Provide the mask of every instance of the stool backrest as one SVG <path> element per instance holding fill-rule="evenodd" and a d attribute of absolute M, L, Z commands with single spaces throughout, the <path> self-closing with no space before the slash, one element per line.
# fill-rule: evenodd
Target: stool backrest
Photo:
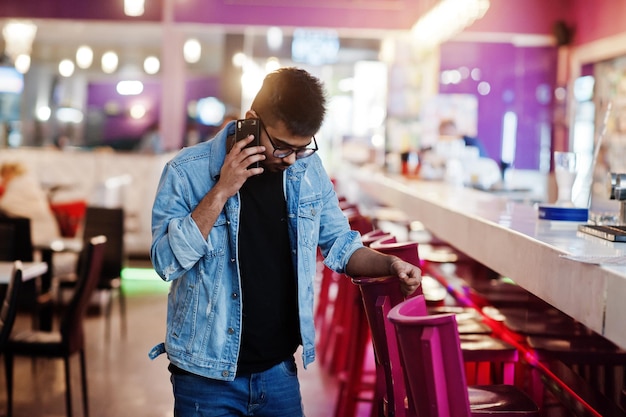
<path fill-rule="evenodd" d="M 386 400 L 388 408 L 397 417 L 405 416 L 404 400 L 406 396 L 406 392 L 395 335 L 393 327 L 388 321 L 386 317 L 392 306 L 404 301 L 404 296 L 401 291 L 398 277 L 394 276 L 375 278 L 359 277 L 352 280 L 359 288 L 369 327 L 374 348 L 377 374 L 377 391 L 382 394 Z"/>
<path fill-rule="evenodd" d="M 401 362 L 408 393 L 409 411 L 421 417 L 470 417 L 470 408 L 460 341 L 454 314 L 428 315 L 424 296 L 418 296 L 406 300 L 394 307 L 388 314 L 388 318 L 395 328 Z"/>

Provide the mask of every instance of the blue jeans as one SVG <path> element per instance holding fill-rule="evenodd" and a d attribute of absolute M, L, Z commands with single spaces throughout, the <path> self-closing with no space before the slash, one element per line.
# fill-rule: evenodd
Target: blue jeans
<path fill-rule="evenodd" d="M 263 372 L 240 376 L 236 377 L 234 381 L 227 381 L 215 380 L 193 375 L 184 375 L 172 374 L 171 379 L 175 399 L 174 412 L 174 417 L 224 417 L 228 416 L 281 417 L 303 417 L 302 403 L 296 365 L 293 357 Z"/>

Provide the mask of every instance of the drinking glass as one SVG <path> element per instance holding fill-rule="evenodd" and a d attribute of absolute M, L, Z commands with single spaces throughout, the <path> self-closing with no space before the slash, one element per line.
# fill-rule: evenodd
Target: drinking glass
<path fill-rule="evenodd" d="M 564 152 L 556 151 L 554 154 L 554 160 L 555 174 L 558 192 L 558 195 L 556 205 L 564 207 L 574 207 L 572 200 L 572 189 L 577 175 L 576 166 L 576 154 L 573 152 Z"/>

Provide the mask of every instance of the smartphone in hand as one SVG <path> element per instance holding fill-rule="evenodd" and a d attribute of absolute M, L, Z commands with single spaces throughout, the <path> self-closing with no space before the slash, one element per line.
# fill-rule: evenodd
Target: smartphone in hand
<path fill-rule="evenodd" d="M 245 147 L 260 146 L 260 120 L 257 118 L 251 118 L 249 119 L 241 119 L 237 120 L 236 125 L 236 132 L 235 137 L 237 141 L 247 138 L 250 134 L 254 136 L 254 140 Z M 259 167 L 259 162 L 257 161 L 249 166 L 248 168 L 255 168 Z"/>

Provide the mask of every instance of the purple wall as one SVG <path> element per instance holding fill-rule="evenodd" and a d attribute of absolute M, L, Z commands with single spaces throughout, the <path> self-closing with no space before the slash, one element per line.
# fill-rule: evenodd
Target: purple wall
<path fill-rule="evenodd" d="M 144 80 L 144 91 L 139 96 L 120 96 L 116 91 L 116 82 L 101 82 L 89 84 L 87 94 L 88 99 L 87 106 L 89 110 L 103 113 L 107 103 L 114 103 L 119 110 L 116 114 L 105 115 L 104 121 L 99 135 L 104 143 L 121 140 L 129 140 L 134 141 L 138 140 L 147 128 L 159 118 L 159 110 L 162 98 L 162 86 L 158 79 L 148 80 Z M 220 97 L 220 83 L 218 78 L 213 77 L 209 78 L 192 78 L 186 81 L 185 103 L 205 97 L 212 96 Z M 127 110 L 136 102 L 143 103 L 148 110 L 147 114 L 140 120 L 131 119 Z M 181 112 L 186 113 L 186 108 L 182 108 Z"/>
<path fill-rule="evenodd" d="M 552 125 L 553 92 L 555 87 L 556 47 L 538 48 L 517 48 L 510 44 L 462 43 L 458 42 L 444 44 L 441 49 L 441 71 L 455 69 L 464 66 L 470 69 L 479 68 L 482 75 L 480 81 L 487 81 L 491 87 L 490 93 L 486 95 L 477 94 L 478 81 L 468 78 L 456 85 L 440 85 L 440 94 L 474 94 L 478 99 L 478 136 L 486 146 L 489 156 L 500 161 L 502 122 L 505 112 L 514 111 L 518 116 L 517 141 L 515 167 L 521 169 L 538 169 L 540 144 L 539 127 L 540 122 Z"/>

